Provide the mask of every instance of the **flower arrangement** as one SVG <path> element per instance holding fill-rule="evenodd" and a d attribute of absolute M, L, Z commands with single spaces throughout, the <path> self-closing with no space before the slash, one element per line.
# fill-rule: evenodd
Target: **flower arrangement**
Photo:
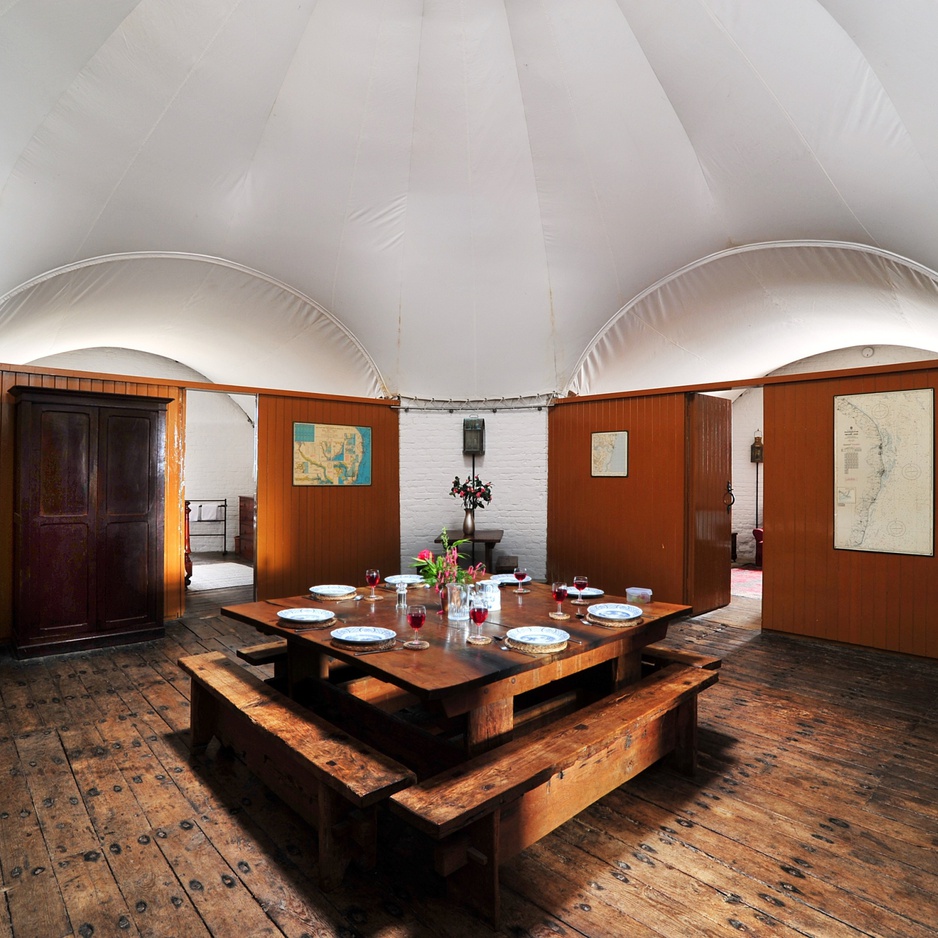
<path fill-rule="evenodd" d="M 460 567 L 459 561 L 464 555 L 458 552 L 458 546 L 466 542 L 466 538 L 450 542 L 445 527 L 441 536 L 442 549 L 440 553 L 435 555 L 431 550 L 422 550 L 414 560 L 413 566 L 429 587 L 441 588 L 450 583 L 465 584 L 475 583 L 486 574 L 484 562 L 464 568 Z"/>
<path fill-rule="evenodd" d="M 471 476 L 462 481 L 456 475 L 451 490 L 451 495 L 461 499 L 465 510 L 472 511 L 478 508 L 483 508 L 492 500 L 491 482 L 483 483 L 478 476 Z"/>

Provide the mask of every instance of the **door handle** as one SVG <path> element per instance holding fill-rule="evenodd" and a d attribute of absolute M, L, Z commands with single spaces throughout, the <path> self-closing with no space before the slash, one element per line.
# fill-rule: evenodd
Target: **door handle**
<path fill-rule="evenodd" d="M 729 514 L 735 502 L 735 495 L 733 492 L 731 481 L 726 483 L 726 491 L 723 497 L 723 502 L 726 507 L 727 512 Z"/>

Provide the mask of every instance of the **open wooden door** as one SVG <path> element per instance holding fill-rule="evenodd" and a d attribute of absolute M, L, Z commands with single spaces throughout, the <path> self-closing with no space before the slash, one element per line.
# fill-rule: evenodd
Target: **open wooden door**
<path fill-rule="evenodd" d="M 729 399 L 692 393 L 687 395 L 687 505 L 685 596 L 695 616 L 730 603 L 731 578 L 731 508 L 733 500 L 731 478 L 732 408 Z"/>

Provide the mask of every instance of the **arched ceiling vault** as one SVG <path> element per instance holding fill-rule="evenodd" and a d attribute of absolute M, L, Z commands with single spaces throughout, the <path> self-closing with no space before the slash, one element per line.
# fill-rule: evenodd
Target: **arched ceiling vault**
<path fill-rule="evenodd" d="M 906 259 L 857 244 L 792 242 L 752 245 L 705 258 L 663 279 L 617 313 L 600 331 L 581 356 L 563 393 L 598 394 L 624 390 L 728 382 L 767 375 L 792 362 L 835 349 L 861 345 L 896 345 L 938 351 L 938 274 Z"/>
<path fill-rule="evenodd" d="M 930 0 L 788 0 L 758 4 L 741 0 L 297 0 L 289 5 L 260 0 L 20 0 L 0 5 L 0 357 L 14 362 L 79 347 L 124 345 L 186 361 L 215 380 L 324 391 L 470 399 L 706 381 L 770 371 L 783 344 L 799 359 L 833 342 L 909 344 L 931 349 L 932 279 L 912 272 L 938 270 L 938 6 Z M 731 253 L 744 246 L 785 243 L 800 247 Z"/>

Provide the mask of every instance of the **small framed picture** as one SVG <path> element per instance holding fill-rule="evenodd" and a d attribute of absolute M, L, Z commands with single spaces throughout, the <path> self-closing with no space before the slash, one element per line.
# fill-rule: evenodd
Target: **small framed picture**
<path fill-rule="evenodd" d="M 591 476 L 596 477 L 628 477 L 628 431 L 618 431 L 594 432 L 591 435 Z"/>

